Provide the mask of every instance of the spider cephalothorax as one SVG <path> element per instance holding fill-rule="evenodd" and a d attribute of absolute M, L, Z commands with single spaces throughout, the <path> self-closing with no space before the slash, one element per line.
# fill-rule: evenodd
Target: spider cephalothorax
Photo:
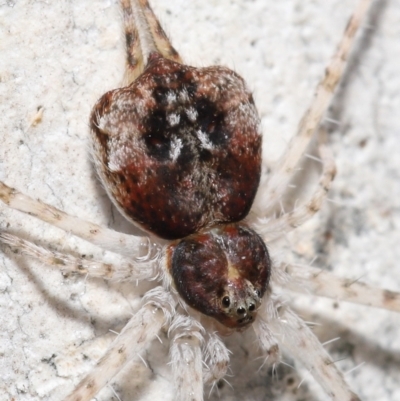
<path fill-rule="evenodd" d="M 188 237 L 168 247 L 167 255 L 167 264 L 177 289 L 182 298 L 192 307 L 209 316 L 213 317 L 226 326 L 232 328 L 239 328 L 247 326 L 254 321 L 256 313 L 267 287 L 270 275 L 270 262 L 267 249 L 261 238 L 252 230 L 244 226 L 233 224 L 216 227 Z"/>

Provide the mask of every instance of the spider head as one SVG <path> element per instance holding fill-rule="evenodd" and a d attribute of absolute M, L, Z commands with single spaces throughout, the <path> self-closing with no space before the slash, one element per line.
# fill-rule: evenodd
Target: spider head
<path fill-rule="evenodd" d="M 177 291 L 187 304 L 206 315 L 214 318 L 227 327 L 239 329 L 247 326 L 253 322 L 258 308 L 268 285 L 270 274 L 270 261 L 267 249 L 261 238 L 253 231 L 243 225 L 231 224 L 214 227 L 188 237 L 170 246 L 168 250 L 168 266 Z"/>
<path fill-rule="evenodd" d="M 220 310 L 216 318 L 224 325 L 231 328 L 238 328 L 246 326 L 250 324 L 254 321 L 257 311 L 261 301 L 260 291 L 254 288 L 254 285 L 249 281 L 240 277 L 232 279 L 228 279 L 223 296 L 219 300 L 220 306 Z M 217 310 L 219 305 L 217 304 Z"/>

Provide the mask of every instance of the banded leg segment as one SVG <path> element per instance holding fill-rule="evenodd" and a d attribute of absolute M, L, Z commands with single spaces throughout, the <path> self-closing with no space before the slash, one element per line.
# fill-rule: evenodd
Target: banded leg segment
<path fill-rule="evenodd" d="M 124 79 L 124 85 L 129 85 L 144 71 L 144 62 L 139 32 L 132 8 L 130 0 L 120 0 L 122 10 L 124 26 L 124 30 L 126 45 L 126 69 Z"/>
<path fill-rule="evenodd" d="M 146 261 L 139 263 L 124 262 L 116 266 L 114 264 L 74 257 L 70 255 L 46 249 L 38 246 L 28 241 L 22 239 L 16 236 L 5 233 L 0 233 L 0 241 L 8 245 L 17 249 L 26 255 L 34 258 L 47 265 L 58 268 L 63 272 L 70 272 L 97 277 L 108 280 L 121 281 L 130 280 L 130 281 L 150 279 L 157 277 L 157 264 L 153 261 Z"/>
<path fill-rule="evenodd" d="M 260 193 L 256 195 L 260 204 L 256 206 L 262 211 L 262 216 L 268 216 L 280 200 L 285 191 L 298 163 L 329 105 L 332 99 L 333 94 L 342 75 L 356 34 L 361 23 L 369 7 L 371 0 L 361 0 L 359 3 L 346 28 L 342 39 L 334 56 L 326 69 L 325 75 L 318 85 L 316 91 L 313 101 L 301 120 L 296 134 L 291 140 L 286 151 L 278 161 L 271 175 L 265 185 L 259 189 Z"/>
<path fill-rule="evenodd" d="M 269 319 L 269 327 L 279 339 L 279 343 L 293 356 L 307 368 L 314 378 L 322 387 L 328 396 L 334 401 L 360 401 L 359 397 L 351 391 L 343 376 L 335 365 L 333 361 L 314 334 L 300 318 L 288 308 L 283 305 L 277 305 L 278 315 L 278 319 Z"/>
<path fill-rule="evenodd" d="M 133 0 L 133 3 L 138 3 L 147 22 L 147 25 L 156 47 L 158 51 L 163 57 L 182 64 L 182 59 L 178 53 L 172 45 L 165 32 L 161 26 L 150 5 L 147 0 Z"/>
<path fill-rule="evenodd" d="M 170 361 L 173 373 L 174 382 L 176 387 L 176 401 L 203 401 L 203 385 L 202 356 L 201 347 L 203 340 L 203 336 L 204 330 L 200 323 L 190 317 L 182 316 L 178 315 L 173 321 L 169 331 L 172 336 L 170 355 Z"/>
<path fill-rule="evenodd" d="M 123 234 L 99 225 L 91 223 L 79 218 L 71 216 L 56 208 L 34 199 L 0 182 L 0 200 L 8 206 L 14 209 L 35 217 L 52 225 L 81 238 L 104 249 L 141 260 L 150 259 L 153 253 L 153 249 L 157 254 L 157 251 L 150 241 L 148 237 L 136 237 L 132 235 Z M 142 258 L 139 256 L 143 247 L 147 248 L 147 256 Z"/>
<path fill-rule="evenodd" d="M 170 60 L 181 63 L 182 61 L 179 55 L 172 45 L 160 24 L 151 7 L 147 0 L 120 0 L 123 14 L 124 28 L 126 44 L 126 69 L 124 79 L 124 85 L 130 85 L 142 73 L 148 61 L 149 55 L 155 52 Z"/>
<path fill-rule="evenodd" d="M 155 339 L 161 328 L 169 321 L 175 305 L 175 303 L 170 295 L 160 287 L 158 287 L 153 290 L 149 291 L 144 298 L 142 307 L 130 320 L 121 332 L 112 343 L 104 356 L 98 362 L 91 372 L 81 381 L 75 389 L 64 401 L 90 401 L 101 389 L 105 387 L 116 374 L 129 362 L 135 359 L 140 352 L 144 351 L 153 339 Z"/>
<path fill-rule="evenodd" d="M 325 145 L 321 145 L 319 148 L 323 170 L 317 187 L 310 200 L 306 203 L 297 207 L 293 210 L 273 219 L 259 218 L 250 224 L 260 234 L 267 243 L 278 239 L 289 232 L 300 226 L 307 221 L 319 211 L 326 197 L 336 173 L 336 166 L 331 151 Z"/>
<path fill-rule="evenodd" d="M 400 293 L 396 292 L 372 287 L 357 280 L 340 278 L 326 271 L 316 268 L 308 266 L 300 266 L 283 264 L 282 266 L 278 267 L 286 272 L 291 276 L 292 280 L 286 283 L 285 287 L 297 292 L 306 293 L 311 293 L 319 296 L 375 307 L 393 311 L 400 312 Z"/>
<path fill-rule="evenodd" d="M 226 346 L 216 333 L 212 333 L 207 335 L 206 343 L 204 349 L 204 357 L 203 376 L 204 382 L 213 386 L 223 379 L 227 373 L 229 366 L 229 351 Z"/>

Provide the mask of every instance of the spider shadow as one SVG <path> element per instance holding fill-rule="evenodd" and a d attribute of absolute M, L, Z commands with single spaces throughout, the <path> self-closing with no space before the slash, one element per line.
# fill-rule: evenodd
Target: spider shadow
<path fill-rule="evenodd" d="M 9 247 L 3 244 L 5 254 L 18 268 L 18 274 L 24 276 L 29 284 L 34 286 L 35 301 L 28 306 L 35 314 L 35 305 L 45 304 L 53 311 L 50 315 L 55 315 L 66 321 L 78 322 L 78 327 L 82 326 L 90 329 L 93 334 L 88 336 L 84 335 L 78 344 L 67 339 L 65 345 L 67 352 L 62 349 L 53 347 L 51 340 L 52 335 L 60 336 L 56 329 L 49 337 L 48 348 L 38 364 L 39 368 L 41 364 L 49 365 L 53 369 L 58 369 L 58 362 L 62 360 L 61 368 L 70 362 L 74 354 L 70 354 L 68 350 L 72 345 L 78 352 L 82 361 L 76 369 L 84 371 L 89 366 L 91 357 L 85 351 L 91 352 L 94 348 L 103 347 L 102 354 L 106 352 L 109 344 L 115 337 L 115 332 L 122 330 L 131 316 L 139 307 L 138 303 L 133 306 L 128 299 L 132 297 L 140 299 L 150 288 L 154 287 L 154 283 L 145 281 L 143 286 L 137 287 L 133 282 L 111 282 L 98 278 L 90 277 L 86 278 L 82 275 L 70 273 L 64 274 L 53 267 L 41 265 L 39 269 L 31 263 L 29 258 L 17 251 L 11 251 Z M 89 309 L 85 302 L 81 302 L 80 297 L 89 291 L 91 292 L 104 291 L 122 294 L 123 301 L 128 302 L 131 310 L 121 312 L 120 307 L 117 314 L 103 318 L 102 309 L 93 311 L 88 303 Z M 150 382 L 142 378 L 153 378 L 152 369 L 148 369 L 140 361 L 128 364 L 128 369 L 122 370 L 129 372 L 129 376 L 122 384 L 133 387 L 135 394 L 144 394 Z M 44 247 L 48 246 L 47 240 L 39 240 L 24 232 L 18 230 L 18 237 Z M 46 274 L 45 269 L 55 270 L 59 275 L 59 283 L 55 284 L 54 274 Z M 78 258 L 83 256 L 67 248 L 62 252 Z M 72 290 L 66 298 L 65 291 L 60 294 L 60 285 Z M 37 327 L 38 335 L 42 335 L 42 328 Z M 10 234 L 14 234 L 11 230 L 7 230 Z M 120 376 L 117 375 L 117 384 Z M 86 289 L 90 286 L 90 291 Z M 111 328 L 114 333 L 110 333 Z"/>
<path fill-rule="evenodd" d="M 368 18 L 365 25 L 373 28 L 367 29 L 369 28 L 364 29 L 356 47 L 351 53 L 345 70 L 332 103 L 328 111 L 329 118 L 335 121 L 341 121 L 345 111 L 348 107 L 346 100 L 349 85 L 355 76 L 360 73 L 360 62 L 371 46 L 375 31 L 383 22 L 384 13 L 389 4 L 388 0 L 380 0 L 372 3 L 371 8 L 368 14 Z M 332 123 L 326 123 L 329 132 L 337 130 L 336 124 Z M 348 129 L 348 127 L 340 127 L 342 132 L 345 133 Z"/>
<path fill-rule="evenodd" d="M 247 330 L 242 333 L 235 333 L 228 337 L 223 338 L 227 346 L 232 352 L 230 359 L 230 370 L 227 377 L 228 383 L 220 381 L 212 391 L 209 385 L 205 387 L 204 398 L 210 401 L 219 401 L 223 399 L 234 401 L 250 400 L 255 401 L 279 401 L 284 394 L 286 400 L 296 401 L 304 399 L 317 401 L 321 399 L 303 380 L 304 376 L 300 375 L 296 369 L 288 366 L 294 364 L 291 359 L 283 354 L 283 363 L 273 366 L 264 363 L 253 330 Z M 389 372 L 396 372 L 400 363 L 400 352 L 394 352 L 377 343 L 353 329 L 328 317 L 316 314 L 302 307 L 301 314 L 304 320 L 318 322 L 319 325 L 314 327 L 313 331 L 322 343 L 336 337 L 341 339 L 327 346 L 329 353 L 333 355 L 334 360 L 352 359 L 358 362 L 360 358 L 367 364 L 382 368 Z M 155 340 L 145 356 L 149 367 L 144 367 L 141 362 L 130 363 L 115 379 L 123 399 L 138 399 L 150 389 L 150 381 L 155 382 L 158 386 L 173 379 L 168 369 L 169 355 L 168 357 L 169 340 L 165 332 L 161 332 L 162 344 Z M 142 380 L 135 380 L 140 376 Z M 143 376 L 149 380 L 143 380 Z"/>
<path fill-rule="evenodd" d="M 128 292 L 133 293 L 140 297 L 149 289 L 138 287 L 132 282 L 110 282 L 100 278 L 90 277 L 86 278 L 79 274 L 69 273 L 65 274 L 60 271 L 60 283 L 65 284 L 71 287 L 71 293 L 68 299 L 62 297 L 54 284 L 54 277 L 43 274 L 43 269 L 55 269 L 49 266 L 42 266 L 39 271 L 29 264 L 28 258 L 16 251 L 8 251 L 7 254 L 19 268 L 20 272 L 25 275 L 28 281 L 34 284 L 37 293 L 48 306 L 65 319 L 76 321 L 93 327 L 96 336 L 109 332 L 110 328 L 117 330 L 125 325 L 130 316 L 117 316 L 110 320 L 110 318 L 103 318 L 98 312 L 93 317 L 93 312 L 86 309 L 79 301 L 77 294 L 86 292 L 86 286 L 88 282 L 94 291 L 96 288 L 116 293 L 124 293 Z M 18 231 L 18 237 L 44 247 L 49 244 L 41 244 L 40 240 L 33 239 L 25 233 Z M 67 249 L 67 254 L 79 258 L 83 256 Z M 155 285 L 151 282 L 150 287 Z M 13 234 L 12 230 L 7 232 Z"/>
<path fill-rule="evenodd" d="M 284 393 L 286 401 L 294 401 L 302 399 L 314 400 L 309 394 L 307 386 L 303 385 L 297 388 L 301 381 L 300 375 L 288 365 L 280 364 L 275 367 L 265 364 L 263 357 L 261 357 L 254 333 L 251 329 L 241 333 L 236 333 L 228 337 L 223 338 L 228 348 L 232 351 L 230 367 L 226 381 L 222 380 L 213 387 L 206 385 L 204 389 L 204 400 L 219 401 L 226 399 L 233 401 L 251 400 L 258 401 L 279 401 Z M 143 396 L 149 397 L 154 388 L 164 387 L 174 379 L 169 368 L 169 345 L 170 341 L 165 331 L 160 333 L 162 344 L 157 340 L 153 342 L 144 357 L 148 366 L 146 368 L 141 361 L 131 362 L 116 376 L 112 385 L 121 399 L 139 399 Z M 165 394 L 165 400 L 175 400 L 174 395 L 169 388 Z M 290 393 L 291 397 L 286 396 Z"/>
<path fill-rule="evenodd" d="M 361 32 L 361 36 L 357 42 L 355 47 L 351 52 L 345 69 L 341 77 L 340 82 L 334 94 L 332 103 L 328 110 L 328 115 L 330 119 L 323 122 L 323 130 L 330 134 L 337 131 L 346 131 L 348 127 L 338 127 L 337 121 L 341 122 L 344 111 L 347 107 L 346 99 L 349 85 L 356 74 L 359 73 L 360 62 L 371 46 L 374 35 L 374 29 L 370 29 L 366 28 Z M 293 176 L 280 203 L 271 214 L 281 215 L 284 211 L 293 210 L 297 204 L 302 204 L 302 200 L 308 200 L 311 196 L 316 185 L 316 181 L 321 173 L 322 165 L 309 157 L 304 157 L 300 160 L 299 169 Z M 373 2 L 369 10 L 366 25 L 374 27 L 379 27 L 383 20 L 385 10 L 388 6 L 387 0 Z M 320 157 L 318 152 L 316 135 L 315 135 L 306 149 L 305 153 L 310 155 L 316 158 Z M 263 166 L 264 168 L 267 164 L 264 159 Z"/>
<path fill-rule="evenodd" d="M 284 395 L 285 399 L 293 401 L 303 399 L 311 399 L 308 387 L 304 385 L 299 386 L 302 379 L 299 373 L 292 367 L 293 361 L 284 356 L 283 359 L 284 363 L 274 364 L 265 359 L 260 350 L 258 342 L 253 330 L 249 329 L 242 333 L 236 333 L 225 339 L 226 344 L 228 348 L 232 353 L 230 356 L 230 370 L 227 382 L 221 381 L 208 399 L 211 401 L 218 401 L 222 399 L 228 399 L 232 401 L 252 400 L 257 401 L 266 401 L 281 400 Z M 206 391 L 205 398 L 210 394 Z"/>
<path fill-rule="evenodd" d="M 228 348 L 233 351 L 231 358 L 231 366 L 233 377 L 228 378 L 232 385 L 233 389 L 224 383 L 219 390 L 221 397 L 215 392 L 209 399 L 215 401 L 226 398 L 233 401 L 250 400 L 258 401 L 265 400 L 280 400 L 283 395 L 289 400 L 300 400 L 304 399 L 319 401 L 321 396 L 317 394 L 302 381 L 305 376 L 299 374 L 295 369 L 281 363 L 276 367 L 266 365 L 261 367 L 264 361 L 255 342 L 254 337 L 250 331 L 245 333 L 237 333 L 226 340 Z M 391 350 L 374 341 L 371 337 L 365 336 L 355 329 L 328 317 L 315 314 L 307 309 L 301 308 L 301 317 L 307 321 L 315 321 L 319 324 L 312 329 L 322 343 L 329 341 L 333 338 L 340 337 L 338 341 L 333 342 L 326 347 L 335 361 L 349 360 L 340 362 L 338 367 L 347 370 L 351 367 L 361 362 L 384 370 L 395 378 L 400 364 L 400 352 Z M 283 354 L 283 362 L 292 365 L 293 361 Z M 353 373 L 357 376 L 357 370 Z M 339 366 L 344 364 L 348 366 Z"/>
<path fill-rule="evenodd" d="M 295 310 L 306 321 L 311 321 L 319 323 L 313 327 L 313 331 L 320 341 L 322 343 L 328 342 L 334 338 L 340 338 L 325 347 L 336 362 L 350 358 L 357 364 L 362 362 L 388 372 L 397 372 L 392 375 L 397 375 L 398 368 L 400 365 L 400 351 L 396 351 L 388 348 L 380 344 L 370 336 L 364 335 L 357 329 L 329 317 L 325 314 L 311 312 L 308 308 L 301 308 L 301 311 Z M 390 330 L 390 325 L 397 327 L 400 322 L 399 316 L 392 312 L 377 309 L 375 313 L 393 313 L 393 319 L 397 319 L 399 323 L 387 320 L 389 325 L 387 330 Z M 334 310 L 340 308 L 341 303 L 337 303 L 332 301 Z M 353 304 L 352 307 L 357 308 L 366 308 L 366 306 Z"/>
<path fill-rule="evenodd" d="M 346 126 L 338 126 L 333 121 L 342 121 L 344 112 L 348 107 L 346 100 L 349 86 L 353 79 L 360 71 L 360 62 L 371 47 L 375 29 L 366 29 L 363 30 L 355 48 L 350 54 L 349 59 L 330 107 L 327 114 L 331 121 L 324 120 L 323 125 L 328 133 L 328 142 L 330 134 L 339 130 L 344 133 L 350 128 Z M 290 183 L 291 185 L 288 189 L 282 201 L 284 210 L 292 210 L 300 199 L 309 199 L 315 186 L 322 168 L 321 164 L 309 158 L 305 157 L 300 162 L 300 170 L 295 173 Z M 368 14 L 367 26 L 371 26 L 377 29 L 383 20 L 385 10 L 388 6 L 388 0 L 382 0 L 373 3 Z M 318 151 L 316 138 L 314 137 L 307 148 L 306 153 L 316 158 L 320 157 Z"/>

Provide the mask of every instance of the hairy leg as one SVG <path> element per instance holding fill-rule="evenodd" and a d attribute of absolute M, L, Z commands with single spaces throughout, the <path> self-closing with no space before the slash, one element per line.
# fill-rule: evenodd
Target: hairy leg
<path fill-rule="evenodd" d="M 266 217 L 275 207 L 285 192 L 288 184 L 295 171 L 296 167 L 315 131 L 319 125 L 324 114 L 332 99 L 335 90 L 344 70 L 354 39 L 356 33 L 369 7 L 370 0 L 361 0 L 359 4 L 346 27 L 343 37 L 333 58 L 326 69 L 325 75 L 317 87 L 315 95 L 311 105 L 304 115 L 299 124 L 297 132 L 290 142 L 285 152 L 278 161 L 268 180 L 259 190 L 257 197 L 258 202 L 255 206 L 258 212 Z"/>
<path fill-rule="evenodd" d="M 199 322 L 190 317 L 182 316 L 178 315 L 172 322 L 169 332 L 171 336 L 170 361 L 177 394 L 175 399 L 178 401 L 185 401 L 189 400 L 198 401 L 203 401 L 203 374 L 201 345 L 203 341 L 203 334 L 204 330 Z"/>
<path fill-rule="evenodd" d="M 277 268 L 283 270 L 290 275 L 291 280 L 286 283 L 285 287 L 293 290 L 297 292 L 310 293 L 320 296 L 385 309 L 400 312 L 400 293 L 373 287 L 361 282 L 357 279 L 341 278 L 327 271 L 308 266 L 283 264 Z"/>
<path fill-rule="evenodd" d="M 263 317 L 269 324 L 270 328 L 278 339 L 280 345 L 294 357 L 304 366 L 308 369 L 314 378 L 321 386 L 329 397 L 334 401 L 359 401 L 359 398 L 351 391 L 342 374 L 335 365 L 332 359 L 314 334 L 301 318 L 300 318 L 286 306 L 282 304 L 277 300 L 275 306 L 278 314 L 278 318 L 265 315 Z"/>
<path fill-rule="evenodd" d="M 74 257 L 64 253 L 49 250 L 10 234 L 0 233 L 0 241 L 12 247 L 17 249 L 26 255 L 32 257 L 49 266 L 58 268 L 63 272 L 71 272 L 109 280 L 128 280 L 133 281 L 147 279 L 154 279 L 157 275 L 157 265 L 156 261 L 146 261 L 133 263 L 131 262 L 123 262 L 117 266 L 114 264 Z"/>
<path fill-rule="evenodd" d="M 169 293 L 165 291 L 162 287 L 157 287 L 147 293 L 143 299 L 141 309 L 134 315 L 112 343 L 105 354 L 91 371 L 78 385 L 69 396 L 64 399 L 64 401 L 89 401 L 103 388 L 107 385 L 112 378 L 129 362 L 133 360 L 143 351 L 147 348 L 150 343 L 157 335 L 161 328 L 168 323 L 175 308 L 175 303 Z"/>
<path fill-rule="evenodd" d="M 283 214 L 276 218 L 264 218 L 258 217 L 257 219 L 251 218 L 250 222 L 253 228 L 261 235 L 267 243 L 280 238 L 301 225 L 317 213 L 320 209 L 326 197 L 336 173 L 335 163 L 332 155 L 329 149 L 325 145 L 321 145 L 319 149 L 323 170 L 317 187 L 311 199 L 305 204 L 297 207 L 293 210 Z"/>
<path fill-rule="evenodd" d="M 154 247 L 147 237 L 138 237 L 117 232 L 112 230 L 70 215 L 54 207 L 32 198 L 0 182 L 0 200 L 8 206 L 12 208 L 28 214 L 73 234 L 102 248 L 128 256 L 133 257 L 140 257 L 143 247 L 147 248 L 147 254 L 150 258 Z"/>

